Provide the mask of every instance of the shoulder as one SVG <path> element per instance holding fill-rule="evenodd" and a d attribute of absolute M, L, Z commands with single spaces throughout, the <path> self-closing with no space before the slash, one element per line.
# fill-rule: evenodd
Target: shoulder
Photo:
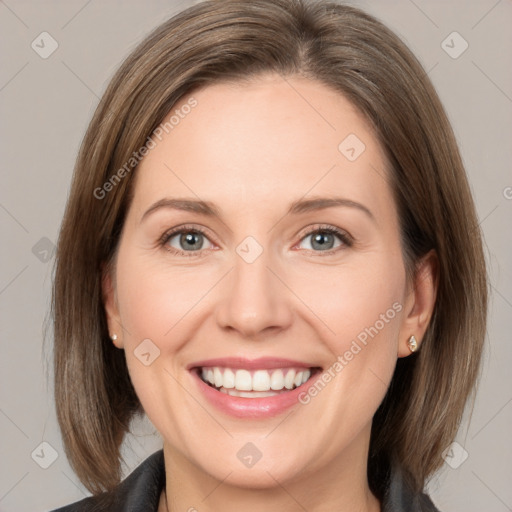
<path fill-rule="evenodd" d="M 129 511 L 134 512 L 140 511 L 149 512 L 157 510 L 160 495 L 165 483 L 165 470 L 163 452 L 162 449 L 149 457 L 142 463 L 124 480 L 111 492 L 89 497 L 77 502 L 55 510 L 52 512 L 100 512 L 104 511 L 115 512 Z"/>
<path fill-rule="evenodd" d="M 409 486 L 406 481 L 400 468 L 395 466 L 391 471 L 389 485 L 384 496 L 382 506 L 382 512 L 441 512 L 436 507 L 428 495 L 423 493 L 415 493 Z"/>

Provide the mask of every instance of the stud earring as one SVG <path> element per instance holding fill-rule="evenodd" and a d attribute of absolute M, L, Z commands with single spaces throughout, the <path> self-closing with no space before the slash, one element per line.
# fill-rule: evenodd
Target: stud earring
<path fill-rule="evenodd" d="M 117 334 L 113 334 L 110 336 L 112 341 L 116 341 L 118 338 Z"/>
<path fill-rule="evenodd" d="M 416 339 L 414 335 L 412 335 L 407 342 L 407 344 L 409 348 L 412 353 L 416 352 L 418 348 L 418 344 Z"/>

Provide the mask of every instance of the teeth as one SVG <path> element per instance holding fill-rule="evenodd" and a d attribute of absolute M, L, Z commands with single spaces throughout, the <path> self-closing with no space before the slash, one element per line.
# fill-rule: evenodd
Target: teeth
<path fill-rule="evenodd" d="M 222 384 L 224 388 L 231 389 L 235 387 L 235 376 L 234 372 L 230 369 L 228 368 L 229 369 L 225 369 L 223 376 L 223 382 Z"/>
<path fill-rule="evenodd" d="M 214 374 L 214 382 L 216 387 L 221 387 L 223 384 L 223 375 L 219 368 L 215 367 L 213 372 Z"/>
<path fill-rule="evenodd" d="M 268 371 L 263 370 L 259 370 L 254 373 L 252 383 L 252 389 L 255 391 L 268 391 L 270 388 L 270 376 Z"/>
<path fill-rule="evenodd" d="M 235 389 L 242 391 L 252 391 L 252 381 L 250 372 L 246 370 L 237 370 L 235 376 Z"/>
<path fill-rule="evenodd" d="M 273 396 L 279 394 L 271 391 L 264 392 L 258 391 L 239 391 L 235 389 L 231 389 L 227 390 L 224 388 L 220 388 L 219 392 L 222 392 L 231 396 L 243 397 L 248 398 L 255 398 Z"/>
<path fill-rule="evenodd" d="M 276 369 L 272 374 L 270 381 L 270 388 L 273 390 L 281 390 L 284 386 L 284 378 L 283 371 L 280 369 Z"/>
<path fill-rule="evenodd" d="M 293 370 L 289 370 L 286 375 L 284 379 L 284 385 L 287 389 L 291 389 L 294 387 L 295 373 Z"/>
<path fill-rule="evenodd" d="M 303 384 L 310 378 L 312 372 L 308 369 L 300 370 L 293 369 L 257 370 L 252 372 L 242 369 L 235 370 L 228 368 L 214 367 L 212 368 L 202 368 L 201 374 L 203 381 L 214 386 L 224 393 L 234 396 L 248 396 L 252 397 L 263 396 L 271 396 L 277 394 L 274 391 L 290 390 Z"/>

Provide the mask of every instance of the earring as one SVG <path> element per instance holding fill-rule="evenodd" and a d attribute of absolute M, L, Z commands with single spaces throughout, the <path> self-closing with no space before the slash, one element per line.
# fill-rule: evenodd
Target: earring
<path fill-rule="evenodd" d="M 414 335 L 412 335 L 407 342 L 407 344 L 411 352 L 416 352 L 418 348 L 418 344 L 416 339 Z"/>
<path fill-rule="evenodd" d="M 113 333 L 115 334 L 113 334 L 110 336 L 112 341 L 116 341 L 118 338 L 117 334 Z"/>

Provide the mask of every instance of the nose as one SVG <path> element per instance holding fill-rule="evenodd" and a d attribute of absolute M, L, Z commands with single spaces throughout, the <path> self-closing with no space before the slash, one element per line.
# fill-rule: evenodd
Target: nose
<path fill-rule="evenodd" d="M 240 337 L 254 339 L 262 338 L 272 332 L 276 334 L 290 326 L 292 321 L 291 294 L 283 283 L 275 269 L 270 267 L 271 263 L 265 251 L 254 262 L 249 263 L 237 255 L 234 268 L 226 277 L 223 289 L 223 298 L 219 301 L 216 311 L 216 321 L 218 326 L 226 331 L 236 331 Z"/>

